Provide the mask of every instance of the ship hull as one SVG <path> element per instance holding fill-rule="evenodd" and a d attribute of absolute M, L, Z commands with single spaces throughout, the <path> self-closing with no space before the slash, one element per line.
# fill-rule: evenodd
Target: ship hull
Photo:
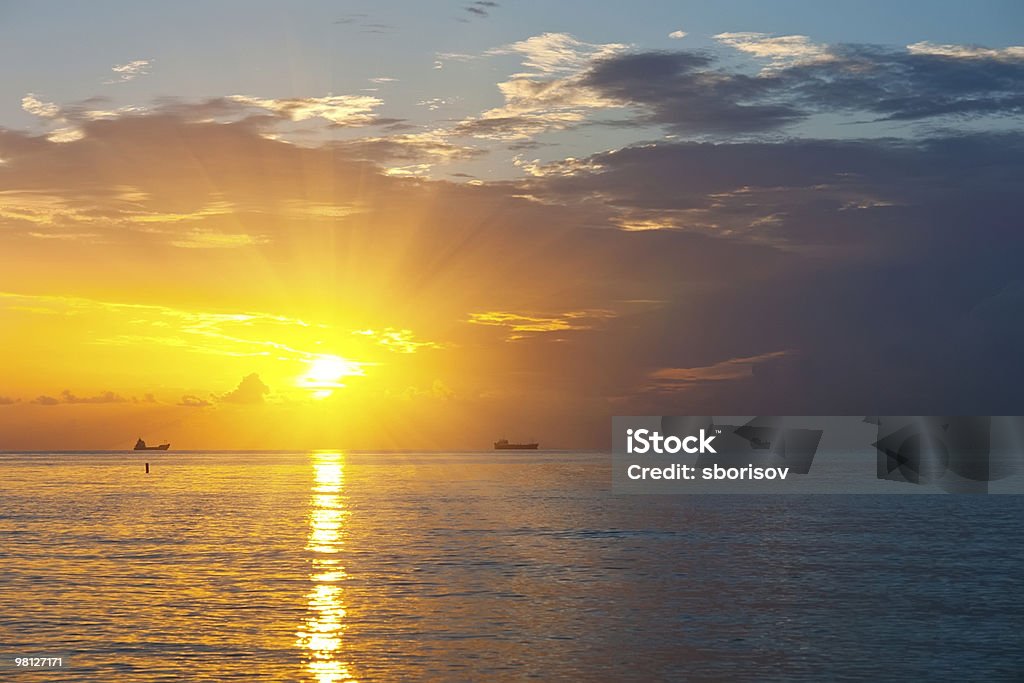
<path fill-rule="evenodd" d="M 136 446 L 133 450 L 140 451 L 165 451 L 169 449 L 170 445 L 169 443 L 155 446 L 144 446 L 142 447 Z"/>
<path fill-rule="evenodd" d="M 513 444 L 495 445 L 494 450 L 537 450 L 539 446 L 539 443 L 534 443 L 530 444 Z"/>

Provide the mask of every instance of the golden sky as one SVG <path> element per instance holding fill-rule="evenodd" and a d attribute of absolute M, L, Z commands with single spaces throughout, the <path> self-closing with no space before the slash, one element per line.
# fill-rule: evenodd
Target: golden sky
<path fill-rule="evenodd" d="M 287 447 L 333 443 L 371 447 L 462 443 L 487 445 L 500 424 L 515 432 L 540 427 L 525 416 L 554 408 L 545 375 L 519 341 L 540 335 L 552 337 L 600 328 L 609 318 L 641 305 L 620 303 L 617 310 L 589 309 L 550 300 L 552 273 L 571 278 L 573 264 L 555 265 L 544 253 L 553 238 L 548 226 L 535 225 L 532 235 L 512 234 L 534 208 L 527 199 L 492 198 L 485 189 L 391 178 L 366 164 L 339 159 L 327 149 L 307 149 L 266 139 L 245 128 L 156 117 L 96 124 L 83 139 L 68 143 L 25 139 L 42 147 L 11 163 L 20 171 L 4 194 L 3 219 L 21 228 L 7 234 L 0 305 L 6 350 L 3 417 L 11 447 L 115 447 L 140 435 L 186 447 Z M 505 413 L 477 427 L 474 418 Z"/>
<path fill-rule="evenodd" d="M 1022 46 L 1005 45 L 1007 22 L 960 16 L 958 44 L 852 16 L 842 22 L 814 13 L 787 19 L 803 33 L 738 31 L 732 13 L 692 8 L 688 20 L 669 2 L 645 20 L 623 6 L 604 14 L 471 3 L 436 12 L 417 2 L 338 16 L 334 4 L 311 2 L 298 13 L 255 2 L 243 14 L 210 12 L 208 30 L 186 46 L 170 27 L 195 19 L 191 10 L 124 5 L 119 12 L 70 8 L 56 19 L 27 5 L 1 9 L 14 33 L 0 47 L 0 56 L 12 65 L 0 110 L 0 449 L 128 448 L 138 436 L 182 448 L 486 448 L 500 436 L 567 448 L 607 446 L 612 414 L 964 412 L 1003 412 L 1024 384 L 1004 372 L 1021 331 L 1020 236 L 1006 227 L 1020 215 Z M 52 37 L 57 29 L 97 38 L 74 55 Z M 54 48 L 35 61 L 17 58 L 43 42 Z M 578 22 L 578 34 L 550 28 L 561 20 Z"/>

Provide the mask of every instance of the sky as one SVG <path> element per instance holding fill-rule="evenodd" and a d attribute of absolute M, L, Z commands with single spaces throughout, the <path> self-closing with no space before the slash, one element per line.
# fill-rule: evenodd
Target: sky
<path fill-rule="evenodd" d="M 0 223 L 0 449 L 129 448 L 138 436 L 184 448 L 487 448 L 495 438 L 535 439 L 552 448 L 606 448 L 613 414 L 1019 414 L 1024 406 L 1024 287 L 1020 222 L 1024 169 L 1024 7 L 1015 2 L 635 2 L 481 2 L 0 3 Z"/>

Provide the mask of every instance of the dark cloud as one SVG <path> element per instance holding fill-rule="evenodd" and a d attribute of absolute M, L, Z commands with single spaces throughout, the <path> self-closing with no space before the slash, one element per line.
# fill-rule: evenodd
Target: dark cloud
<path fill-rule="evenodd" d="M 946 124 L 985 117 L 1013 117 L 1024 111 L 1024 48 L 995 49 L 922 43 L 900 49 L 858 44 L 829 46 L 811 43 L 805 36 L 772 37 L 761 34 L 722 34 L 716 37 L 722 44 L 759 58 L 762 70 L 753 70 L 751 60 L 726 61 L 718 51 L 626 51 L 622 45 L 588 45 L 566 34 L 546 34 L 494 50 L 490 54 L 521 53 L 530 72 L 516 74 L 499 84 L 506 105 L 463 120 L 454 130 L 455 134 L 492 139 L 527 140 L 545 132 L 589 125 L 662 127 L 679 136 L 759 134 L 783 130 L 821 113 L 840 117 L 844 123 L 859 124 L 887 121 L 935 121 Z"/>
<path fill-rule="evenodd" d="M 96 395 L 90 396 L 77 396 L 68 390 L 64 390 L 58 398 L 46 395 L 41 395 L 31 402 L 41 405 L 50 406 L 60 404 L 103 404 L 122 403 L 129 402 L 127 399 L 111 391 L 106 391 Z"/>
<path fill-rule="evenodd" d="M 0 405 L 12 405 L 20 402 L 20 399 L 13 398 L 5 396 L 0 396 Z"/>
<path fill-rule="evenodd" d="M 708 69 L 713 60 L 707 55 L 690 52 L 650 52 L 618 55 L 598 60 L 583 78 L 582 85 L 593 88 L 607 97 L 641 107 L 649 113 L 642 119 L 648 123 L 664 124 L 675 130 L 717 132 L 769 130 L 802 119 L 806 115 L 790 104 L 757 103 L 773 95 L 780 81 L 774 77 L 756 77 Z"/>
<path fill-rule="evenodd" d="M 91 404 L 122 403 L 127 402 L 127 399 L 111 391 L 106 391 L 93 396 L 77 396 L 68 390 L 64 390 L 61 395 L 61 402 L 71 404 Z"/>
<path fill-rule="evenodd" d="M 865 45 L 831 46 L 815 59 L 772 68 L 756 75 L 718 67 L 715 59 L 707 53 L 690 51 L 625 53 L 597 59 L 578 82 L 580 86 L 594 89 L 603 96 L 642 109 L 638 123 L 663 125 L 680 133 L 760 132 L 780 128 L 816 113 L 868 114 L 883 120 L 917 120 L 945 116 L 972 117 L 987 115 L 1014 116 L 1024 111 L 1024 55 L 982 54 L 974 56 L 952 56 Z"/>
<path fill-rule="evenodd" d="M 1024 203 L 1020 180 L 1024 175 L 1024 135 L 988 134 L 903 142 L 892 141 L 791 141 L 773 144 L 678 144 L 629 148 L 583 160 L 576 175 L 543 177 L 526 183 L 530 192 L 554 202 L 603 203 L 610 210 L 673 219 L 679 231 L 703 230 L 775 245 L 793 256 L 754 276 L 747 265 L 726 266 L 689 295 L 685 286 L 647 320 L 630 319 L 629 330 L 647 329 L 644 357 L 651 373 L 661 368 L 716 368 L 781 349 L 795 350 L 785 361 L 755 365 L 747 378 L 699 387 L 677 386 L 639 377 L 622 400 L 634 410 L 663 413 L 671 406 L 682 414 L 714 410 L 738 414 L 766 405 L 779 412 L 813 409 L 828 414 L 846 414 L 871 405 L 887 414 L 938 414 L 1014 412 L 1024 399 L 1024 378 L 1014 357 L 1024 335 L 1024 299 L 1019 278 L 1024 238 L 1016 228 Z M 612 320 L 604 343 L 626 343 L 621 320 Z M 641 273 L 649 267 L 632 248 L 628 255 Z M 665 282 L 682 278 L 688 267 L 681 262 L 676 276 L 665 275 Z M 594 351 L 576 348 L 585 359 Z"/>
<path fill-rule="evenodd" d="M 803 243 L 835 242 L 843 224 L 862 225 L 868 216 L 914 211 L 935 203 L 948 203 L 950 186 L 956 185 L 973 196 L 1005 201 L 1015 194 L 1024 146 L 1018 134 L 990 134 L 910 141 L 882 140 L 794 140 L 783 143 L 738 143 L 734 144 L 686 143 L 639 146 L 595 155 L 572 166 L 552 165 L 545 177 L 524 182 L 531 192 L 566 202 L 597 198 L 612 209 L 669 212 L 702 211 L 714 221 L 806 212 L 828 213 L 831 229 L 798 229 L 789 235 Z M 783 229 L 769 228 L 767 232 L 784 233 Z"/>
<path fill-rule="evenodd" d="M 265 397 L 270 391 L 270 388 L 262 381 L 257 373 L 253 373 L 244 377 L 236 388 L 220 397 L 221 402 L 251 405 L 264 403 Z"/>
<path fill-rule="evenodd" d="M 996 56 L 976 56 L 970 57 L 918 53 L 875 46 L 842 45 L 831 48 L 832 60 L 791 67 L 778 75 L 779 89 L 790 93 L 811 111 L 845 110 L 870 112 L 890 120 L 914 120 L 947 115 L 972 116 L 993 114 L 1014 115 L 1024 111 L 1024 55 L 1012 59 Z"/>
<path fill-rule="evenodd" d="M 181 400 L 177 405 L 184 407 L 194 407 L 199 408 L 211 406 L 211 402 L 194 395 L 184 395 Z"/>
<path fill-rule="evenodd" d="M 464 6 L 463 8 L 466 12 L 478 17 L 484 18 L 489 16 L 491 10 L 498 7 L 499 3 L 489 0 L 476 0 L 476 1 Z"/>

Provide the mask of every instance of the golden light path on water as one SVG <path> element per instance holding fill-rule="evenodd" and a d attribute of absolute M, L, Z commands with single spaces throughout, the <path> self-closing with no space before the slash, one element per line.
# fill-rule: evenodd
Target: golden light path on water
<path fill-rule="evenodd" d="M 306 548 L 313 553 L 310 578 L 313 585 L 308 597 L 308 615 L 297 634 L 297 645 L 306 651 L 306 667 L 313 679 L 320 683 L 331 683 L 356 680 L 349 670 L 349 663 L 340 657 L 345 627 L 345 607 L 342 583 L 347 575 L 341 563 L 340 553 L 344 544 L 345 522 L 348 512 L 345 508 L 344 489 L 344 454 L 334 451 L 321 451 L 312 453 L 314 473 L 310 517 L 310 529 Z"/>

